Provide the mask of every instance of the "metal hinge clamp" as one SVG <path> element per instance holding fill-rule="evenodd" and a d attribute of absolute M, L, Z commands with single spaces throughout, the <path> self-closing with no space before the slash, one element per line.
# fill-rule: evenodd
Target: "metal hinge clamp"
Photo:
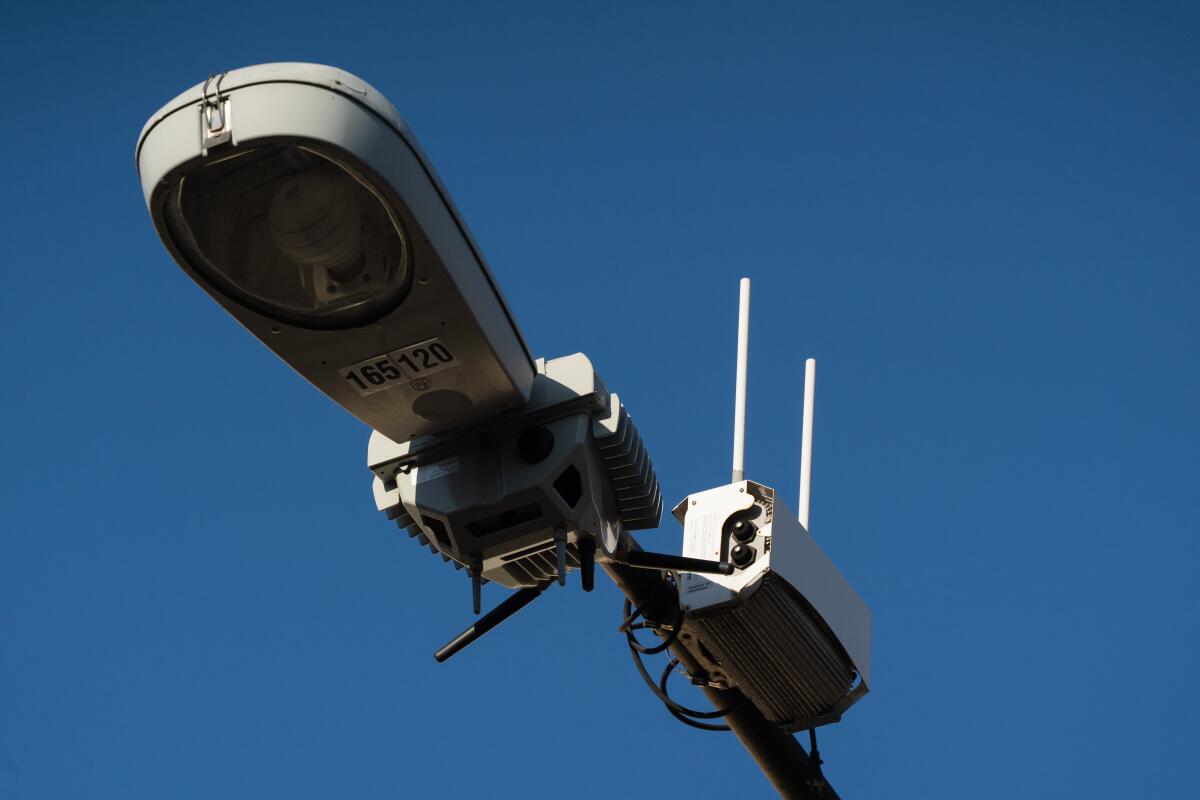
<path fill-rule="evenodd" d="M 207 156 L 210 148 L 233 141 L 230 97 L 221 97 L 221 82 L 227 73 L 223 72 L 218 76 L 210 75 L 203 85 L 200 112 L 201 154 Z M 214 92 L 210 95 L 209 90 L 210 84 L 214 85 Z"/>

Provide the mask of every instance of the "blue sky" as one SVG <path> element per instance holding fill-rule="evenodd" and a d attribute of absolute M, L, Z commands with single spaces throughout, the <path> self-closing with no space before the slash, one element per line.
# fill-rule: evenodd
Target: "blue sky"
<path fill-rule="evenodd" d="M 334 63 L 378 86 L 408 120 L 467 218 L 537 355 L 585 352 L 638 418 L 669 503 L 727 479 L 738 277 L 754 278 L 747 474 L 795 497 L 803 356 L 819 359 L 812 532 L 875 611 L 873 692 L 821 738 L 827 773 L 843 797 L 1189 797 L 1196 740 L 1197 615 L 1200 290 L 1200 54 L 1196 8 L 1185 3 L 975 4 L 359 4 L 22 4 L 3 11 L 5 189 L 0 196 L 7 290 L 0 294 L 4 456 L 0 468 L 0 795 L 6 798 L 526 796 L 768 796 L 770 789 L 732 738 L 680 727 L 640 684 L 617 632 L 620 594 L 603 578 L 589 596 L 574 581 L 444 666 L 430 654 L 470 618 L 467 580 L 419 549 L 373 510 L 364 458 L 368 430 L 297 377 L 189 282 L 158 243 L 143 204 L 132 155 L 142 122 L 174 94 L 220 69 L 284 59 Z M 671 519 L 639 538 L 649 549 L 676 550 L 681 532 Z"/>

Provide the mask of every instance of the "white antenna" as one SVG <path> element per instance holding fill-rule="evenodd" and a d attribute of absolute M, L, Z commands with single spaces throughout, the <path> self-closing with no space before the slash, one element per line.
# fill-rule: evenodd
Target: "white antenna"
<path fill-rule="evenodd" d="M 737 358 L 735 396 L 735 408 L 732 477 L 732 482 L 738 482 L 744 479 L 745 426 L 748 348 L 749 309 L 750 295 L 750 279 L 743 277 L 740 282 Z"/>
<path fill-rule="evenodd" d="M 816 361 L 810 357 L 805 363 L 805 375 L 800 476 L 799 520 L 805 530 L 809 531 L 809 519 L 811 484 L 811 471 Z"/>

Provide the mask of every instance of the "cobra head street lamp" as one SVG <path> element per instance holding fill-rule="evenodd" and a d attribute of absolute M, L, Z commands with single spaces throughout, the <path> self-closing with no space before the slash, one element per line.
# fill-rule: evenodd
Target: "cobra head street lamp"
<path fill-rule="evenodd" d="M 189 89 L 154 114 L 138 139 L 137 162 L 146 201 L 163 243 L 187 274 L 260 340 L 327 395 L 372 428 L 399 442 L 461 426 L 527 402 L 536 369 L 502 295 L 443 186 L 398 113 L 377 91 L 354 76 L 329 67 L 305 64 L 272 64 L 236 70 Z"/>

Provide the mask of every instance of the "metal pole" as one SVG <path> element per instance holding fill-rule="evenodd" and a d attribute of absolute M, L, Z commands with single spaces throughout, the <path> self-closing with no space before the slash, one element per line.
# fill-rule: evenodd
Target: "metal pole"
<path fill-rule="evenodd" d="M 748 352 L 749 307 L 750 299 L 750 278 L 741 278 L 740 283 L 736 377 L 735 390 L 735 408 L 732 477 L 732 482 L 738 482 L 744 479 L 745 426 Z"/>
<path fill-rule="evenodd" d="M 809 782 L 815 777 L 808 754 L 795 738 L 767 720 L 753 703 L 747 701 L 723 720 L 783 798 L 838 800 L 837 792 L 827 783 L 818 795 Z M 651 618 L 670 619 L 678 606 L 676 589 L 665 580 L 660 572 L 634 568 L 607 560 L 603 566 L 615 583 L 636 607 L 642 607 Z M 724 708 L 739 702 L 743 696 L 738 690 L 718 690 L 705 687 L 703 691 L 716 708 Z M 677 641 L 671 648 L 671 652 L 691 674 L 702 674 L 702 668 L 690 652 Z"/>

